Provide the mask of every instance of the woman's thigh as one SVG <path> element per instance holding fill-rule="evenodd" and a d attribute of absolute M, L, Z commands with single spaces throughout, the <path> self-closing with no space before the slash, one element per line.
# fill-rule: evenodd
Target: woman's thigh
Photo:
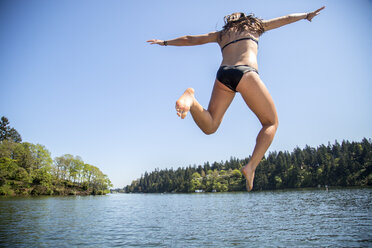
<path fill-rule="evenodd" d="M 262 125 L 270 125 L 278 123 L 278 119 L 276 109 L 272 98 L 266 87 L 262 81 L 257 73 L 253 72 L 245 73 L 238 85 L 237 90 L 242 96 L 249 108 L 253 111 L 260 121 Z"/>
<path fill-rule="evenodd" d="M 235 97 L 235 92 L 234 92 L 229 89 L 216 79 L 211 96 L 211 98 L 208 107 L 208 111 L 210 114 L 215 124 L 219 125 L 221 122 L 226 111 Z"/>

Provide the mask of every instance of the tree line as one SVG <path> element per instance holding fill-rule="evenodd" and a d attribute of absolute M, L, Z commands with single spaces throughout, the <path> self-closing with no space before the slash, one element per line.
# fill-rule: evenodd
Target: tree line
<path fill-rule="evenodd" d="M 361 142 L 355 142 L 343 141 L 340 143 L 336 141 L 333 145 L 321 145 L 316 148 L 306 146 L 304 149 L 296 148 L 291 153 L 287 151 L 274 152 L 270 152 L 267 157 L 263 158 L 256 170 L 253 190 L 268 190 L 290 188 L 297 188 L 327 186 L 372 186 L 372 144 L 371 139 L 364 138 Z M 229 161 L 215 162 L 211 164 L 207 161 L 204 165 L 190 166 L 185 168 L 157 170 L 150 173 L 146 172 L 139 179 L 135 180 L 123 189 L 128 193 L 152 193 L 175 192 L 189 193 L 197 190 L 207 192 L 245 191 L 245 179 L 240 170 L 244 165 L 248 163 L 249 158 L 242 159 L 230 158 Z"/>
<path fill-rule="evenodd" d="M 109 179 L 98 167 L 84 163 L 84 162 L 79 156 L 75 156 L 68 154 L 58 157 L 52 160 L 50 152 L 42 145 L 23 142 L 21 136 L 15 129 L 10 127 L 7 117 L 2 117 L 0 123 L 0 195 L 72 195 L 105 194 L 109 192 L 109 189 L 112 185 Z"/>

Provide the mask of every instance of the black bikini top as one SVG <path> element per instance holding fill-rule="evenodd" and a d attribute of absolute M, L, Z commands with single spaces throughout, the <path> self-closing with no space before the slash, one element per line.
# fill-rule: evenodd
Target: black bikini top
<path fill-rule="evenodd" d="M 230 42 L 225 45 L 221 48 L 221 51 L 227 46 L 234 43 L 244 40 L 251 40 L 257 43 L 258 46 L 258 40 L 255 39 L 251 37 L 243 37 L 245 38 L 238 39 Z"/>

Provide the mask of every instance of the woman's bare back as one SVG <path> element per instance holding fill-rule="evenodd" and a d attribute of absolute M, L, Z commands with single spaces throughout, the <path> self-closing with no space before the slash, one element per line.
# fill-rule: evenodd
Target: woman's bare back
<path fill-rule="evenodd" d="M 228 45 L 227 44 L 233 41 L 249 37 L 254 39 L 258 41 L 259 37 L 257 34 L 253 34 L 248 31 L 242 32 L 238 32 L 230 31 L 223 34 L 221 38 L 217 41 L 221 48 L 227 45 L 222 52 L 223 59 L 220 65 L 248 65 L 258 70 L 257 56 L 258 50 L 258 44 L 253 40 L 248 39 L 239 41 Z"/>

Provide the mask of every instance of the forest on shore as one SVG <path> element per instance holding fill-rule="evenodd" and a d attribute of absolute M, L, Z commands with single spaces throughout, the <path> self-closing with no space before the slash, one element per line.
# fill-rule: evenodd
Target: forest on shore
<path fill-rule="evenodd" d="M 21 195 L 99 195 L 109 193 L 109 189 L 112 185 L 107 175 L 103 174 L 98 167 L 85 163 L 79 156 L 75 156 L 68 154 L 58 157 L 52 160 L 50 152 L 42 145 L 23 142 L 21 136 L 15 129 L 10 127 L 7 117 L 2 117 L 0 121 L 0 195 L 10 196 Z"/>
<path fill-rule="evenodd" d="M 306 146 L 304 149 L 296 148 L 291 153 L 287 151 L 270 152 L 267 157 L 263 158 L 256 170 L 253 190 L 270 190 L 290 188 L 295 188 L 335 186 L 347 187 L 352 186 L 372 186 L 372 144 L 371 139 L 364 138 L 361 142 L 356 142 L 342 141 L 341 144 L 337 141 L 332 145 L 321 145 L 316 148 Z M 189 193 L 197 191 L 200 192 L 222 192 L 245 191 L 245 179 L 240 170 L 244 165 L 248 163 L 249 158 L 244 159 L 230 158 L 229 161 L 215 162 L 211 164 L 207 161 L 204 165 L 190 166 L 185 168 L 157 170 L 150 173 L 146 172 L 139 179 L 135 180 L 129 185 L 122 190 L 127 193 L 157 193 L 172 192 Z"/>

